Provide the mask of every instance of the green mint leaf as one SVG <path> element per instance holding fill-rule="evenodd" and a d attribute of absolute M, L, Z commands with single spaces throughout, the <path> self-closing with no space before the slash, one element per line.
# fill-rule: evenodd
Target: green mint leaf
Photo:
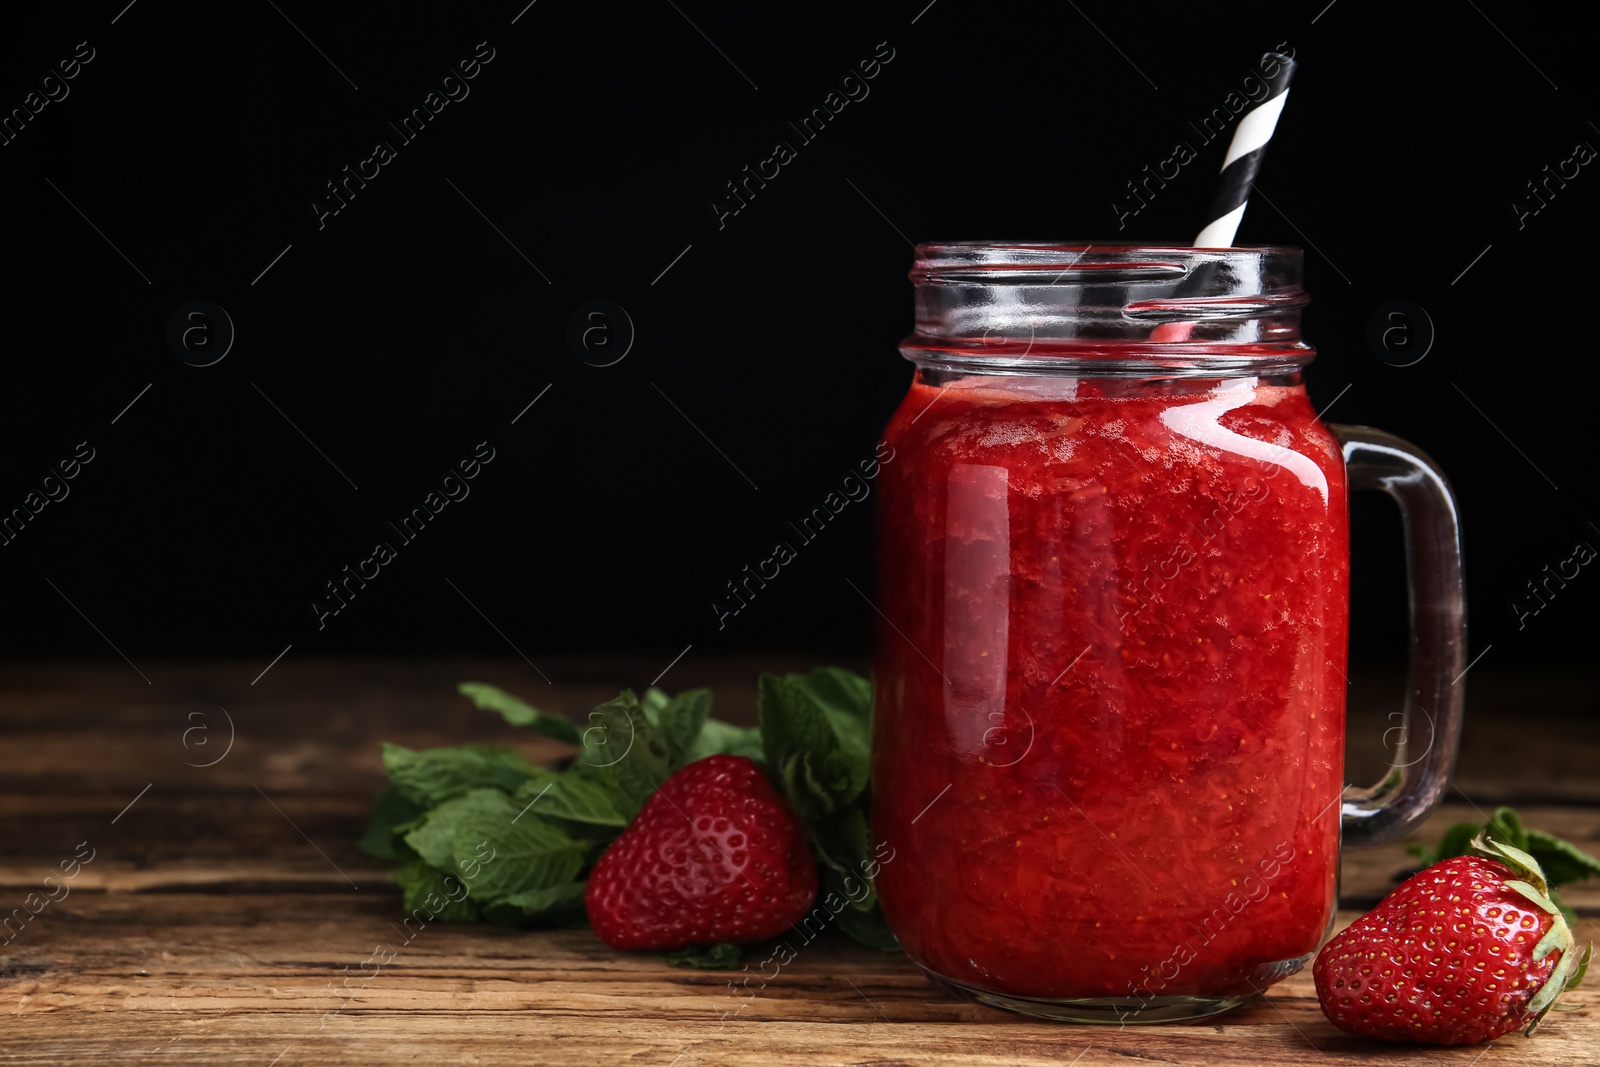
<path fill-rule="evenodd" d="M 758 704 L 763 742 L 768 762 L 775 766 L 788 762 L 794 755 L 808 753 L 825 754 L 838 748 L 838 739 L 823 709 L 794 675 L 782 676 L 763 672 L 758 682 Z"/>
<path fill-rule="evenodd" d="M 869 871 L 875 873 L 878 865 L 869 859 L 870 839 L 867 817 L 862 805 L 854 804 L 845 809 L 810 821 L 807 827 L 817 859 L 825 866 L 824 876 L 838 876 L 838 888 L 847 894 L 857 910 L 869 910 L 876 902 L 875 888 L 865 874 Z M 845 875 L 851 878 L 847 885 L 843 880 Z"/>
<path fill-rule="evenodd" d="M 430 809 L 404 836 L 405 843 L 429 865 L 442 871 L 455 870 L 455 850 L 456 830 L 463 819 L 471 815 L 481 815 L 491 820 L 497 820 L 509 823 L 518 811 L 506 794 L 497 789 L 475 789 Z"/>
<path fill-rule="evenodd" d="M 472 700 L 478 708 L 498 712 L 512 726 L 529 727 L 549 737 L 576 745 L 578 734 L 572 723 L 564 717 L 542 711 L 511 694 L 492 685 L 475 682 L 462 682 L 458 687 L 458 692 Z"/>
<path fill-rule="evenodd" d="M 579 736 L 581 750 L 575 770 L 604 784 L 616 799 L 619 810 L 631 821 L 646 801 L 668 777 L 670 770 L 665 751 L 632 691 L 625 692 L 589 712 Z"/>
<path fill-rule="evenodd" d="M 684 691 L 659 708 L 652 723 L 673 771 L 691 762 L 690 755 L 694 745 L 708 719 L 712 704 L 712 693 L 706 688 Z"/>
<path fill-rule="evenodd" d="M 765 762 L 797 814 L 805 820 L 827 814 L 851 803 L 867 788 L 869 758 L 859 743 L 866 734 L 850 727 L 842 739 L 834 724 L 834 718 L 852 719 L 850 712 L 825 699 L 834 695 L 825 683 L 820 694 L 812 676 L 763 674 L 759 680 L 758 703 Z"/>
<path fill-rule="evenodd" d="M 824 667 L 814 670 L 809 676 L 795 676 L 823 709 L 843 749 L 855 757 L 866 760 L 870 751 L 872 690 L 870 680 L 842 668 Z"/>
<path fill-rule="evenodd" d="M 486 918 L 508 925 L 544 925 L 564 922 L 583 916 L 586 883 L 582 881 L 571 881 L 548 887 L 528 890 L 513 894 L 485 908 Z"/>
<path fill-rule="evenodd" d="M 733 943 L 723 942 L 710 946 L 692 946 L 661 954 L 659 958 L 668 965 L 701 969 L 734 970 L 739 968 L 742 957 L 741 949 Z"/>
<path fill-rule="evenodd" d="M 512 793 L 535 773 L 532 767 L 519 753 L 502 747 L 480 744 L 435 748 L 419 751 L 386 742 L 383 746 L 383 761 L 394 787 L 414 803 L 433 806 L 477 788 L 492 787 Z"/>
<path fill-rule="evenodd" d="M 555 826 L 530 813 L 511 818 L 472 811 L 460 819 L 454 829 L 454 866 L 471 888 L 473 897 L 483 902 L 500 901 L 521 892 L 544 889 L 574 881 L 584 865 L 589 849 L 588 843 L 574 839 Z"/>
<path fill-rule="evenodd" d="M 875 886 L 860 870 L 843 872 L 830 867 L 824 867 L 821 873 L 821 898 L 829 904 L 829 910 L 834 911 L 841 899 L 849 905 L 843 911 L 871 911 L 877 904 Z"/>
<path fill-rule="evenodd" d="M 470 889 L 461 879 L 437 870 L 422 861 L 414 861 L 396 870 L 394 878 L 403 891 L 407 919 L 428 922 L 436 918 L 454 922 L 476 921 L 479 917 L 479 909 L 471 896 Z"/>
<path fill-rule="evenodd" d="M 659 724 L 661 711 L 669 705 L 672 699 L 668 693 L 654 686 L 647 688 L 640 699 L 640 705 L 647 718 L 653 726 Z"/>
<path fill-rule="evenodd" d="M 1503 806 L 1496 809 L 1488 824 L 1484 828 L 1491 838 L 1525 852 L 1527 851 L 1528 835 L 1514 809 L 1507 806 Z"/>
<path fill-rule="evenodd" d="M 866 911 L 846 907 L 837 916 L 840 930 L 852 939 L 866 947 L 880 951 L 889 952 L 898 951 L 902 948 L 884 918 L 880 907 L 874 907 Z"/>
<path fill-rule="evenodd" d="M 583 768 L 575 767 L 564 771 L 537 768 L 534 777 L 520 787 L 513 798 L 519 812 L 525 810 L 547 819 L 556 819 L 619 829 L 627 827 L 629 816 L 622 808 L 626 801 L 606 781 L 582 772 Z"/>
<path fill-rule="evenodd" d="M 1472 839 L 1484 828 L 1484 824 L 1474 823 L 1457 823 L 1447 829 L 1436 848 L 1428 849 L 1424 846 L 1416 846 L 1413 854 L 1418 856 L 1424 867 L 1431 866 L 1440 861 L 1468 854 Z"/>
<path fill-rule="evenodd" d="M 406 825 L 417 819 L 425 809 L 411 800 L 391 785 L 385 787 L 374 801 L 373 813 L 359 845 L 364 852 L 377 858 L 391 860 L 408 860 L 416 855 L 405 843 L 401 832 L 397 832 L 397 827 Z"/>
<path fill-rule="evenodd" d="M 1527 831 L 1528 851 L 1539 862 L 1545 873 L 1549 884 L 1553 886 L 1582 880 L 1600 873 L 1600 860 L 1573 844 L 1541 830 L 1531 829 Z"/>
<path fill-rule="evenodd" d="M 689 763 L 714 755 L 723 754 L 748 757 L 759 762 L 765 759 L 760 731 L 757 727 L 746 728 L 738 727 L 716 719 L 707 719 L 684 762 Z"/>

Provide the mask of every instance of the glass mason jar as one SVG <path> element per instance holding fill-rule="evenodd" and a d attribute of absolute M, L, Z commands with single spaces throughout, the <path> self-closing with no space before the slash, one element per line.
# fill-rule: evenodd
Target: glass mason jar
<path fill-rule="evenodd" d="M 1415 448 L 1379 430 L 1321 424 L 1300 378 L 1314 351 L 1299 339 L 1302 252 L 1284 247 L 1225 249 L 928 244 L 915 263 L 916 331 L 900 349 L 917 367 L 908 396 L 888 424 L 879 503 L 872 808 L 873 838 L 895 850 L 876 880 L 885 915 L 906 951 L 938 985 L 977 1001 L 1045 1017 L 1092 1022 L 1161 1022 L 1225 1011 L 1305 965 L 1329 930 L 1335 913 L 1339 845 L 1394 841 L 1421 820 L 1444 792 L 1460 728 L 1465 637 L 1457 510 L 1443 474 Z M 1348 487 L 1385 489 L 1403 510 L 1410 582 L 1411 656 L 1402 744 L 1384 780 L 1370 790 L 1343 788 L 1349 553 Z"/>

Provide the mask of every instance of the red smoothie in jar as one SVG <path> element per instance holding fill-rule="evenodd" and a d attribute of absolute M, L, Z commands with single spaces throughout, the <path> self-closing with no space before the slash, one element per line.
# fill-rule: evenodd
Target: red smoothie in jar
<path fill-rule="evenodd" d="M 1296 374 L 1273 379 L 966 376 L 923 370 L 885 432 L 894 453 L 880 477 L 877 606 L 882 610 L 875 668 L 873 836 L 896 850 L 876 881 L 886 916 L 908 954 L 927 970 L 967 988 L 1029 999 L 1245 995 L 1289 974 L 1316 948 L 1334 913 L 1340 819 L 1349 555 L 1345 473 L 1338 444 L 1318 421 Z"/>

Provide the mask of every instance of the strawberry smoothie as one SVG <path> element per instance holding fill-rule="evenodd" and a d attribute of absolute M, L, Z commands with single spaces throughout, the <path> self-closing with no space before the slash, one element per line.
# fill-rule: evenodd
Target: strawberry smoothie
<path fill-rule="evenodd" d="M 1316 948 L 1334 914 L 1340 818 L 1349 556 L 1345 473 L 1338 444 L 1316 418 L 1297 372 L 1273 377 L 1098 377 L 965 375 L 923 368 L 884 435 L 898 458 L 881 475 L 872 832 L 898 852 L 877 880 L 886 917 L 908 953 L 929 973 L 968 995 L 1054 1002 L 1115 1002 L 1123 1018 L 1171 998 L 1215 998 L 1221 1008 L 1296 971 Z"/>

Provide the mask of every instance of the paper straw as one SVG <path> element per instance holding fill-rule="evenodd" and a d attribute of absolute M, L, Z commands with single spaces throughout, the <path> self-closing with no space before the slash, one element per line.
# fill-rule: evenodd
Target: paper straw
<path fill-rule="evenodd" d="M 1267 80 L 1268 97 L 1242 116 L 1236 128 L 1221 169 L 1217 189 L 1207 216 L 1211 220 L 1194 239 L 1193 246 L 1204 248 L 1231 248 L 1248 202 L 1248 193 L 1257 174 L 1287 97 L 1289 83 L 1297 64 L 1292 58 L 1270 51 L 1263 58 L 1277 61 L 1277 72 Z M 1151 341 L 1158 343 L 1183 343 L 1191 338 L 1195 325 L 1191 322 L 1162 323 L 1152 332 Z M 1192 276 L 1185 285 L 1191 285 L 1198 279 Z"/>
<path fill-rule="evenodd" d="M 1242 116 L 1237 125 L 1219 176 L 1217 189 L 1207 216 L 1210 220 L 1193 241 L 1196 247 L 1232 247 L 1239 224 L 1246 208 L 1252 183 L 1256 177 L 1287 97 L 1289 84 L 1296 66 L 1295 61 L 1287 56 L 1268 52 L 1264 58 L 1277 61 L 1277 72 L 1267 80 L 1269 96 Z"/>

